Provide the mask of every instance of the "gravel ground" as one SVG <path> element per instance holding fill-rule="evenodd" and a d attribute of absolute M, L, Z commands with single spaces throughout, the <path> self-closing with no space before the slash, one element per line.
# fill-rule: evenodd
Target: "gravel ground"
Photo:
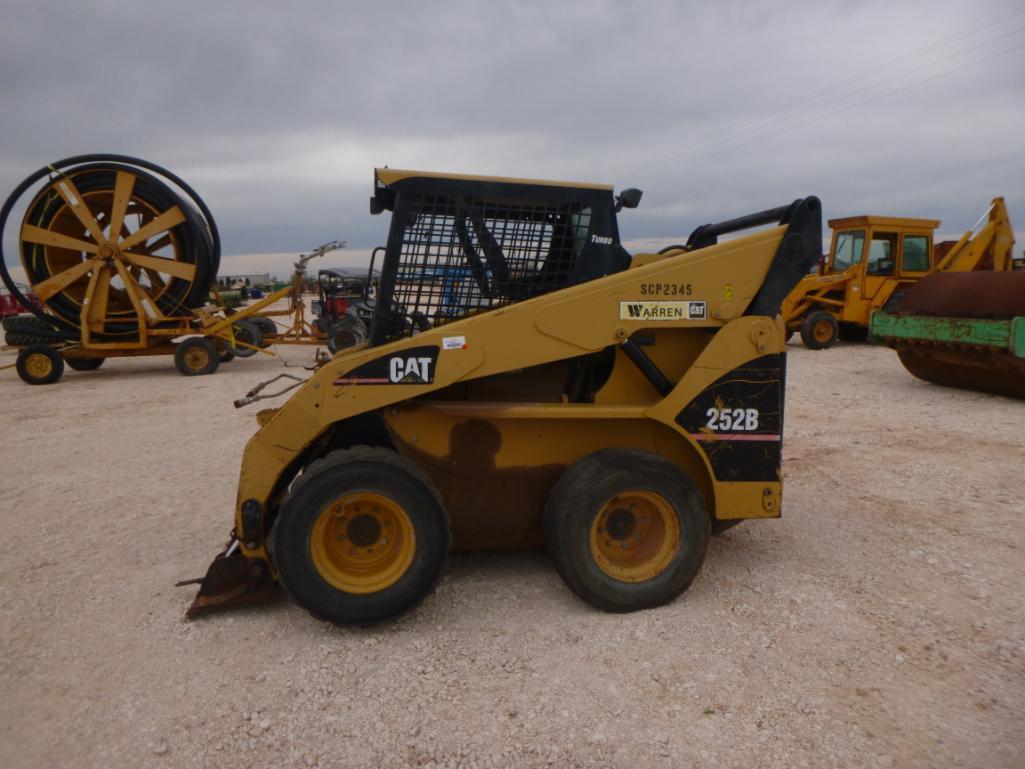
<path fill-rule="evenodd" d="M 340 629 L 320 623 L 284 598 L 191 623 L 182 618 L 193 593 L 173 582 L 201 574 L 229 531 L 242 446 L 254 429 L 253 408 L 236 411 L 230 401 L 281 366 L 274 359 L 237 360 L 210 377 L 185 380 L 166 358 L 109 361 L 99 373 L 68 372 L 57 386 L 28 388 L 9 370 L 0 375 L 3 538 L 0 544 L 0 761 L 4 767 L 405 767 L 987 767 L 1025 767 L 1025 505 L 1022 501 L 1025 407 L 1021 402 L 927 385 L 909 377 L 889 350 L 856 345 L 813 353 L 791 343 L 782 520 L 744 523 L 714 540 L 704 570 L 690 591 L 670 606 L 627 616 L 601 614 L 573 598 L 541 553 L 455 556 L 437 590 L 414 614 L 375 629 Z M 291 348 L 290 359 L 307 360 L 309 349 Z"/>

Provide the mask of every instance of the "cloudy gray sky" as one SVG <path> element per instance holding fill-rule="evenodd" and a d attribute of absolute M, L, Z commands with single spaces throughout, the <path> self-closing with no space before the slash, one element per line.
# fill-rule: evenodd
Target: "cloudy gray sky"
<path fill-rule="evenodd" d="M 869 212 L 941 218 L 947 234 L 970 228 L 994 195 L 1006 196 L 1017 231 L 1025 232 L 1025 5 L 1005 2 L 630 2 L 260 2 L 6 2 L 0 31 L 1 189 L 5 194 L 32 170 L 59 158 L 85 152 L 118 152 L 152 160 L 182 175 L 207 200 L 221 228 L 228 268 L 288 272 L 290 257 L 252 257 L 302 251 L 334 237 L 347 238 L 355 253 L 383 242 L 387 218 L 368 216 L 374 166 L 594 181 L 644 189 L 642 207 L 620 218 L 625 240 L 675 241 L 698 224 L 774 206 L 810 193 L 822 197 L 827 217 Z"/>

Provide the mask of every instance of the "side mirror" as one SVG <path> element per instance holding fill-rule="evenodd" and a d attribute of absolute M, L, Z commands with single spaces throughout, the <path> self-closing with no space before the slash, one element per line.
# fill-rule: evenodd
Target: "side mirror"
<path fill-rule="evenodd" d="M 634 188 L 629 188 L 621 191 L 616 198 L 616 211 L 618 212 L 624 208 L 633 209 L 638 207 L 643 194 L 641 190 Z"/>

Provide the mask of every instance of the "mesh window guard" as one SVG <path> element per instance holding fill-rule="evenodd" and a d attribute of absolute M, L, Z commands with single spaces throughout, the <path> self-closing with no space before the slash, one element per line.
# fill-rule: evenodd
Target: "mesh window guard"
<path fill-rule="evenodd" d="M 586 203 L 538 201 L 494 200 L 483 201 L 439 193 L 413 193 L 406 197 L 407 224 L 402 228 L 398 268 L 392 300 L 412 316 L 420 315 L 433 327 L 475 313 L 537 296 L 567 285 L 572 267 L 586 243 L 591 223 L 591 209 Z"/>

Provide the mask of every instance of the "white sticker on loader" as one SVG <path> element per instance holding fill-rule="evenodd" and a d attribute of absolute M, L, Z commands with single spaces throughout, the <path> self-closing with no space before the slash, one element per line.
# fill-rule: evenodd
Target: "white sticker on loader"
<path fill-rule="evenodd" d="M 444 337 L 442 341 L 442 350 L 467 349 L 467 345 L 465 336 L 455 336 L 453 337 Z"/>
<path fill-rule="evenodd" d="M 706 302 L 702 301 L 620 301 L 620 319 L 629 320 L 662 321 L 695 320 L 703 320 L 707 318 Z"/>

